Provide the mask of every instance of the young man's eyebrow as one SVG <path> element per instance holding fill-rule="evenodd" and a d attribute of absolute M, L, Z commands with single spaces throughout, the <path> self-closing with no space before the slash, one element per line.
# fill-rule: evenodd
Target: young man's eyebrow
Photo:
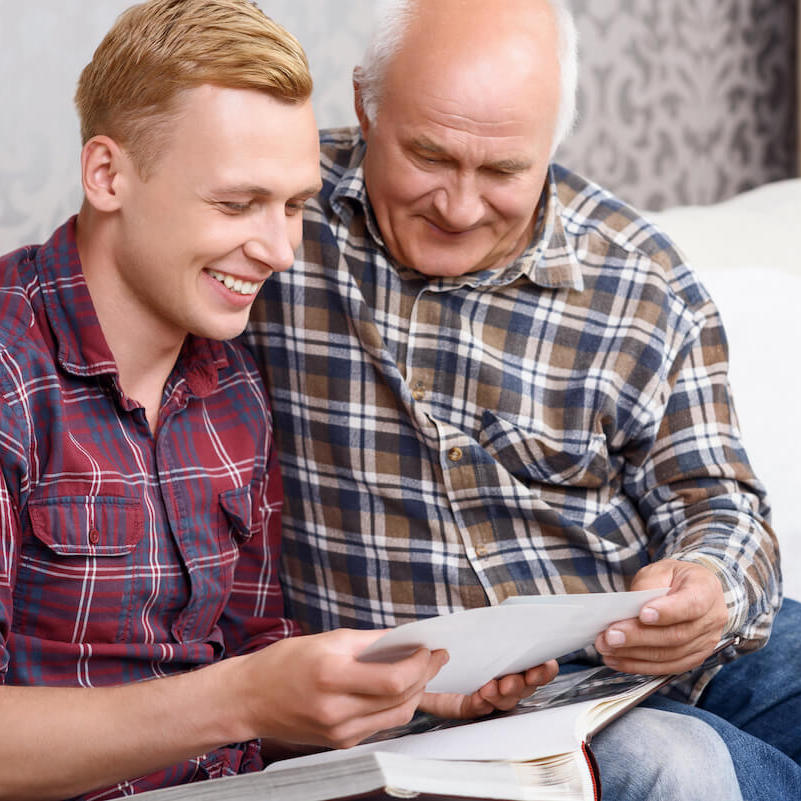
<path fill-rule="evenodd" d="M 275 194 L 274 190 L 259 185 L 249 184 L 238 184 L 234 185 L 225 185 L 212 190 L 212 194 L 217 195 L 253 195 L 261 197 L 270 197 Z M 318 193 L 322 187 L 322 183 L 315 183 L 295 193 L 292 197 L 311 197 Z"/>

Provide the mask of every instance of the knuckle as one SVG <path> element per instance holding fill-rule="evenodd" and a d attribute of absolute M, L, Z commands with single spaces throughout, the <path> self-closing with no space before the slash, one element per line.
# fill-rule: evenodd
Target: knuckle
<path fill-rule="evenodd" d="M 338 704 L 335 703 L 334 699 L 328 698 L 324 698 L 317 703 L 315 716 L 322 727 L 324 727 L 329 733 L 329 737 L 341 724 L 341 715 Z"/>
<path fill-rule="evenodd" d="M 360 735 L 344 726 L 333 728 L 328 734 L 327 741 L 327 745 L 333 748 L 349 748 L 359 743 L 362 738 Z M 364 736 L 368 736 L 366 732 Z"/>
<path fill-rule="evenodd" d="M 410 688 L 410 682 L 406 672 L 398 668 L 389 671 L 385 679 L 384 687 L 386 694 L 395 697 L 404 695 Z"/>
<path fill-rule="evenodd" d="M 402 725 L 408 723 L 413 718 L 418 706 L 418 700 L 416 697 L 399 706 L 399 721 L 398 725 Z"/>

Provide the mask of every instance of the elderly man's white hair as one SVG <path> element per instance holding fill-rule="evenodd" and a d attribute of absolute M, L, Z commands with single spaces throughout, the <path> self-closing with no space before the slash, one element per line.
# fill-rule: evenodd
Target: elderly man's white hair
<path fill-rule="evenodd" d="M 381 97 L 382 81 L 388 64 L 401 45 L 406 28 L 412 17 L 415 0 L 376 0 L 374 28 L 360 65 L 354 72 L 354 79 L 360 88 L 363 110 L 371 123 L 376 123 Z M 576 93 L 578 74 L 578 58 L 577 31 L 568 0 L 548 0 L 555 15 L 559 38 L 558 47 L 561 80 L 560 101 L 556 122 L 552 153 L 570 132 L 576 116 Z"/>

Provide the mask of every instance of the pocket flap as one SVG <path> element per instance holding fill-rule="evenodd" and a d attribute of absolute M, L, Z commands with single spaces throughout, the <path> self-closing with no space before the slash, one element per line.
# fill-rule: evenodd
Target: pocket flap
<path fill-rule="evenodd" d="M 123 556 L 133 552 L 144 534 L 142 502 L 139 498 L 112 496 L 69 496 L 71 497 L 35 498 L 29 499 L 28 510 L 34 535 L 54 552 L 63 556 Z"/>
<path fill-rule="evenodd" d="M 241 538 L 248 539 L 252 534 L 252 507 L 250 485 L 249 485 L 219 493 L 219 502 L 230 524 Z"/>

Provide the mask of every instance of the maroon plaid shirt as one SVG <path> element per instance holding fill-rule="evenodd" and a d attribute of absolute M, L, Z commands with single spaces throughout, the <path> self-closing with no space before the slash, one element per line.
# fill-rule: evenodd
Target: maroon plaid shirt
<path fill-rule="evenodd" d="M 121 391 L 115 363 L 100 328 L 81 270 L 72 219 L 43 246 L 23 248 L 0 259 L 0 446 L 2 465 L 0 492 L 0 681 L 10 685 L 102 686 L 154 678 L 212 663 L 227 655 L 251 651 L 296 632 L 283 615 L 282 598 L 276 572 L 282 493 L 265 395 L 256 370 L 246 353 L 236 345 L 190 337 L 165 387 L 157 435 L 150 432 L 143 408 Z M 210 753 L 165 771 L 84 796 L 96 799 L 261 767 L 257 743 L 241 743 Z"/>

